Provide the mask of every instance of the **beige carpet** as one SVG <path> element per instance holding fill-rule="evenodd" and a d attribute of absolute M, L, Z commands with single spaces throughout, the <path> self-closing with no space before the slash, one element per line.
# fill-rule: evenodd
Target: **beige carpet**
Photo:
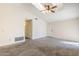
<path fill-rule="evenodd" d="M 58 40 L 55 41 L 55 40 L 52 41 L 51 39 L 53 39 L 52 37 L 51 39 L 48 38 L 48 39 L 47 38 L 40 39 L 40 42 L 39 39 L 38 40 L 28 40 L 25 42 L 24 43 L 21 43 L 16 45 L 10 45 L 10 46 L 6 46 L 6 47 L 0 47 L 0 55 L 2 55 L 2 56 L 76 56 L 79 55 L 79 48 L 78 47 L 75 47 L 75 48 L 71 48 L 71 45 L 67 45 L 70 46 L 70 48 L 63 44 L 60 43 L 57 43 L 58 42 Z M 50 42 L 48 43 L 48 42 Z M 53 43 L 51 44 L 51 43 Z M 57 41 L 57 42 L 56 42 Z M 50 43 L 50 44 L 49 43 Z M 60 46 L 59 46 L 60 45 Z"/>

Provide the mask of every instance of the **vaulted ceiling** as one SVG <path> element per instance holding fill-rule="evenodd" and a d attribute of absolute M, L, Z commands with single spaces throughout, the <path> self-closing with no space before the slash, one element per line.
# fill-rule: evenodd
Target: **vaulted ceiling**
<path fill-rule="evenodd" d="M 58 11 L 54 13 L 50 14 L 44 14 L 41 12 L 40 11 L 40 10 L 36 8 L 33 4 L 30 3 L 26 4 L 22 4 L 26 6 L 25 7 L 29 9 L 30 11 L 31 12 L 37 15 L 39 15 L 37 16 L 49 22 L 54 21 L 68 20 L 75 19 L 73 18 L 78 18 L 79 16 L 79 12 L 78 14 L 79 10 L 79 4 L 77 3 L 63 3 L 63 4 L 62 8 Z"/>

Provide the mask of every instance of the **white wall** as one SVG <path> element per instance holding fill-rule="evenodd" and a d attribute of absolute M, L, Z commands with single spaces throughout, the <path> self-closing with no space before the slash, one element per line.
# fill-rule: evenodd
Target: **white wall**
<path fill-rule="evenodd" d="M 48 36 L 56 37 L 62 39 L 75 41 L 79 41 L 79 18 L 76 18 L 72 20 L 68 20 L 62 21 L 52 22 L 48 24 Z"/>
<path fill-rule="evenodd" d="M 45 26 L 46 26 L 45 21 L 44 24 L 43 24 L 42 20 L 39 19 L 39 21 L 35 21 L 34 18 L 38 16 L 35 16 L 35 14 L 33 14 L 29 11 L 31 10 L 28 10 L 29 6 L 27 8 L 27 5 L 17 4 L 0 4 L 0 46 L 11 44 L 15 43 L 15 37 L 19 37 L 23 36 L 24 38 L 24 22 L 26 18 L 32 19 L 33 21 L 33 39 L 40 37 L 42 37 L 46 35 L 45 31 L 43 31 L 47 29 L 42 30 L 44 29 L 43 28 L 45 28 L 44 26 Z M 40 26 L 38 25 L 41 25 L 39 24 L 44 25 L 43 26 L 42 28 L 41 26 L 42 29 L 40 29 L 39 28 L 38 32 L 36 27 L 38 27 L 40 28 Z M 41 33 L 36 33 L 39 32 Z M 25 41 L 24 39 L 23 41 Z"/>
<path fill-rule="evenodd" d="M 39 18 L 37 19 L 39 20 L 33 20 L 33 39 L 35 39 L 47 36 L 47 23 L 43 20 Z"/>

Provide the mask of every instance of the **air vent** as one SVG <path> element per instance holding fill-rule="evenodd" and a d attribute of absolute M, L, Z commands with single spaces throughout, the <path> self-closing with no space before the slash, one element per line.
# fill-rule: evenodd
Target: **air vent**
<path fill-rule="evenodd" d="M 24 37 L 15 37 L 15 43 L 16 41 L 20 41 L 24 40 Z"/>

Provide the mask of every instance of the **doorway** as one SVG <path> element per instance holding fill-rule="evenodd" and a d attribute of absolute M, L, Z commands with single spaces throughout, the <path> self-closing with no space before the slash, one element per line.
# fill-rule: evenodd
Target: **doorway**
<path fill-rule="evenodd" d="M 32 20 L 26 20 L 25 23 L 25 39 L 32 39 Z"/>

